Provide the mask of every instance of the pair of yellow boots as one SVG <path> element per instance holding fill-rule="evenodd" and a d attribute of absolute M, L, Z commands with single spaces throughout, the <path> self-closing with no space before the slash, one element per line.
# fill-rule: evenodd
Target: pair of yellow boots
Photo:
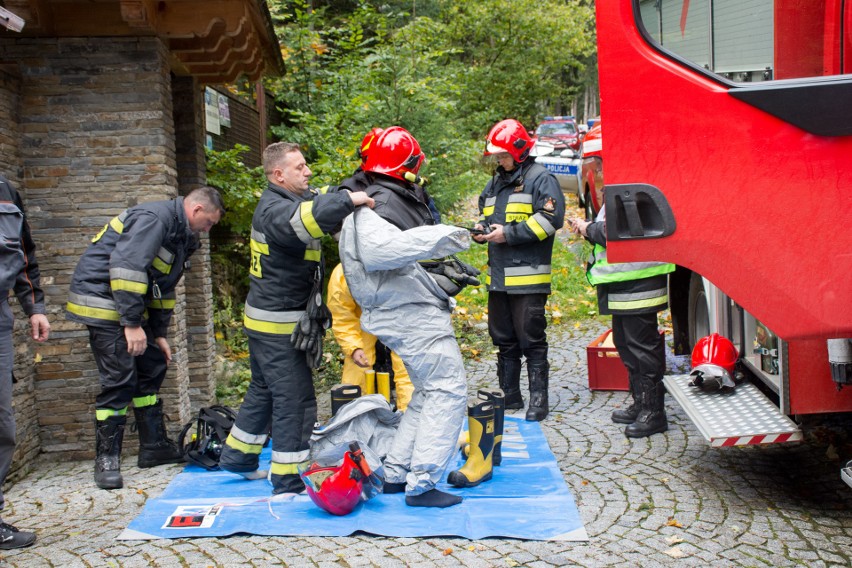
<path fill-rule="evenodd" d="M 462 445 L 462 452 L 468 457 L 461 469 L 450 472 L 447 482 L 458 488 L 474 487 L 492 478 L 493 466 L 499 466 L 502 461 L 501 451 L 504 420 L 504 392 L 499 389 L 480 389 L 477 393 L 477 398 L 468 403 L 468 417 L 469 423 L 467 443 Z"/>

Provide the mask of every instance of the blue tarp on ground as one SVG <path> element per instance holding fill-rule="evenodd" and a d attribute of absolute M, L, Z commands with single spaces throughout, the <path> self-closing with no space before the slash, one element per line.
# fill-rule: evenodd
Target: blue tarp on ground
<path fill-rule="evenodd" d="M 248 481 L 227 472 L 212 472 L 190 465 L 171 482 L 160 497 L 147 501 L 142 512 L 118 538 L 122 540 L 198 537 L 218 537 L 236 534 L 295 536 L 344 536 L 359 532 L 391 537 L 457 536 L 472 539 L 498 537 L 534 540 L 558 540 L 587 541 L 588 537 L 573 499 L 538 423 L 506 415 L 502 465 L 494 469 L 493 478 L 475 488 L 456 489 L 441 482 L 438 488 L 465 497 L 461 504 L 446 509 L 414 508 L 405 505 L 403 494 L 380 495 L 360 505 L 349 515 L 341 517 L 331 515 L 315 506 L 306 494 L 271 496 L 271 487 L 266 480 Z M 271 451 L 266 447 L 261 455 L 261 464 L 268 464 Z M 462 458 L 451 470 L 463 465 Z"/>

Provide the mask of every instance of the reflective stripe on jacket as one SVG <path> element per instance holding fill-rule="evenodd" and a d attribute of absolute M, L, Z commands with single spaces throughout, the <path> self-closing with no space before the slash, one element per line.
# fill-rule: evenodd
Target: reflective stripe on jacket
<path fill-rule="evenodd" d="M 563 226 L 565 205 L 564 197 L 556 179 L 545 167 L 534 163 L 532 158 L 509 173 L 499 169 L 486 186 L 479 199 L 480 223 L 503 224 L 507 243 L 488 243 L 489 267 L 485 280 L 489 290 L 511 293 L 551 293 L 551 262 L 553 245 L 556 231 Z"/>
<path fill-rule="evenodd" d="M 250 276 L 250 288 L 245 307 L 244 324 L 247 332 L 282 335 L 289 335 L 305 309 L 316 272 L 321 261 L 321 237 L 334 229 L 355 208 L 347 193 L 334 189 L 327 191 L 313 189 L 303 195 L 298 195 L 271 183 L 262 195 L 253 215 L 250 246 L 251 253 Z"/>
<path fill-rule="evenodd" d="M 190 229 L 183 205 L 183 197 L 174 199 L 147 203 L 130 208 L 110 220 L 94 238 L 78 262 L 70 287 L 66 313 L 67 319 L 96 327 L 120 326 L 139 326 L 147 321 L 155 337 L 165 337 L 176 300 L 175 290 L 183 273 L 187 260 L 198 247 L 198 239 Z"/>

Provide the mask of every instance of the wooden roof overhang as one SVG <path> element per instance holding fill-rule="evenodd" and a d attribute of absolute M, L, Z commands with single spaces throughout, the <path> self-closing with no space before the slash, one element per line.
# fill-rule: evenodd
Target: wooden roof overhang
<path fill-rule="evenodd" d="M 243 76 L 255 82 L 263 75 L 276 75 L 283 72 L 281 53 L 265 0 L 4 0 L 5 7 L 26 22 L 21 33 L 0 31 L 0 36 L 12 34 L 25 37 L 76 37 L 157 36 L 164 40 L 170 52 L 172 71 L 178 75 L 192 75 L 202 84 L 230 83 Z"/>

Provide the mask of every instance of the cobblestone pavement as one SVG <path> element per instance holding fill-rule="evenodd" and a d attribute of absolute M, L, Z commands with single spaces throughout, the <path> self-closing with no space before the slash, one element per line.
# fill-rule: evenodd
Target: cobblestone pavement
<path fill-rule="evenodd" d="M 107 492 L 94 487 L 91 462 L 40 463 L 31 474 L 8 490 L 5 521 L 37 531 L 40 540 L 32 548 L 2 552 L 0 563 L 16 566 L 320 566 L 644 566 L 849 566 L 852 562 L 852 490 L 840 481 L 837 448 L 843 453 L 851 421 L 812 429 L 808 443 L 762 447 L 711 449 L 675 403 L 668 397 L 669 432 L 640 440 L 627 440 L 608 414 L 627 399 L 623 392 L 591 392 L 587 386 L 585 347 L 603 330 L 598 326 L 585 331 L 561 329 L 552 333 L 551 415 L 542 426 L 576 501 L 590 538 L 588 543 L 546 542 L 494 539 L 475 541 L 457 538 L 385 538 L 366 535 L 326 538 L 240 536 L 220 539 L 185 539 L 126 542 L 114 540 L 150 497 L 157 496 L 180 469 L 179 465 L 139 470 L 133 457 L 125 457 L 125 488 Z M 471 389 L 494 384 L 494 356 L 468 366 Z"/>

